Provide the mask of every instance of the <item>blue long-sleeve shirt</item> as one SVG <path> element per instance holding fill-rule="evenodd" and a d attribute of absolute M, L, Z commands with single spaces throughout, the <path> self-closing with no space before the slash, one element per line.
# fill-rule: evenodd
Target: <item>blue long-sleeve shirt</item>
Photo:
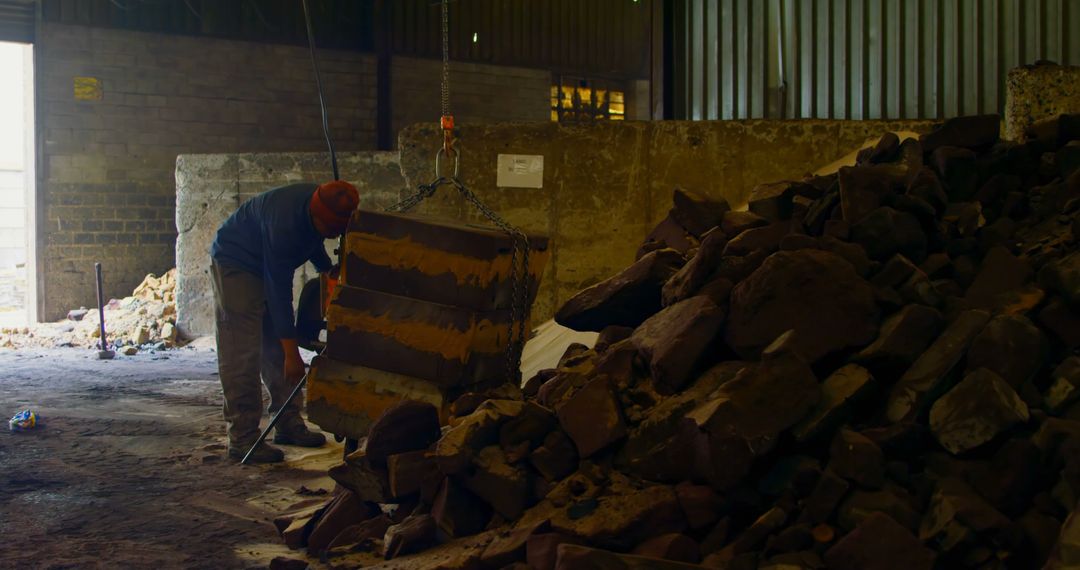
<path fill-rule="evenodd" d="M 221 225 L 211 248 L 211 255 L 219 264 L 247 271 L 261 278 L 264 284 L 265 298 L 275 333 L 281 338 L 296 338 L 296 330 L 294 320 L 292 286 L 295 270 L 306 262 L 311 261 L 319 272 L 330 271 L 332 264 L 324 248 L 324 238 L 315 228 L 309 213 L 310 198 L 318 186 L 310 183 L 298 183 L 266 191 L 248 200 Z"/>

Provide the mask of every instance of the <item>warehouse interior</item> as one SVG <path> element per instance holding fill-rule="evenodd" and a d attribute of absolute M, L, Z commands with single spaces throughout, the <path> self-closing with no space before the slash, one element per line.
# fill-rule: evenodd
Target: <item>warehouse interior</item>
<path fill-rule="evenodd" d="M 1066 569 L 1080 566 L 1080 6 L 1062 0 L 0 0 L 0 412 L 11 418 L 0 446 L 0 567 L 533 570 Z"/>

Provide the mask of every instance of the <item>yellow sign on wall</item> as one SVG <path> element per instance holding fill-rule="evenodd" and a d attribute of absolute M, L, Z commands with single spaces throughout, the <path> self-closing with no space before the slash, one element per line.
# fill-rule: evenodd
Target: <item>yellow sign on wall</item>
<path fill-rule="evenodd" d="M 102 100 L 102 85 L 99 79 L 91 77 L 74 77 L 74 96 L 76 100 Z"/>

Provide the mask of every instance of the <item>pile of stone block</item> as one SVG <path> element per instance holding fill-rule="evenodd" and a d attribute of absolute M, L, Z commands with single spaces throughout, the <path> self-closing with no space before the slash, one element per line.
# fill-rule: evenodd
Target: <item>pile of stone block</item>
<path fill-rule="evenodd" d="M 174 347 L 183 342 L 179 337 L 175 326 L 176 310 L 176 268 L 161 275 L 148 274 L 129 296 L 118 299 L 112 298 L 105 305 L 106 334 L 109 345 L 124 355 L 134 355 L 144 350 L 162 350 Z M 54 323 L 42 323 L 27 327 L 0 330 L 0 346 L 11 348 L 42 347 L 68 347 L 97 348 L 100 341 L 100 318 L 97 308 L 80 307 L 69 311 L 66 320 Z"/>
<path fill-rule="evenodd" d="M 558 569 L 633 568 L 801 569 L 1064 568 L 1080 565 L 1080 257 L 1080 122 L 1069 116 L 1038 126 L 1026 142 L 1000 142 L 998 116 L 954 118 L 917 140 L 887 135 L 836 174 L 759 186 L 745 211 L 731 211 L 726 203 L 677 189 L 671 213 L 645 241 L 633 266 L 569 299 L 556 318 L 569 328 L 600 332 L 595 347 L 571 346 L 557 367 L 525 381 L 521 399 L 467 393 L 455 401 L 446 427 L 431 404 L 406 401 L 390 409 L 371 427 L 365 446 L 330 471 L 343 490 L 328 503 L 278 521 L 285 541 L 347 568 L 351 556 L 368 552 L 390 559 L 442 549 L 442 558 L 409 567 Z"/>

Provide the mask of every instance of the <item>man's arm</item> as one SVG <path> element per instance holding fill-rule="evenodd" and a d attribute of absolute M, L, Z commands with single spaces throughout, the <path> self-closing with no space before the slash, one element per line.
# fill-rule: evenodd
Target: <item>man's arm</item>
<path fill-rule="evenodd" d="M 285 377 L 294 384 L 299 382 L 304 373 L 304 365 L 299 352 L 293 307 L 292 282 L 295 269 L 289 265 L 276 261 L 275 248 L 275 239 L 277 238 L 272 229 L 264 226 L 263 235 L 264 289 L 273 329 L 281 344 L 284 354 L 284 367 Z"/>

